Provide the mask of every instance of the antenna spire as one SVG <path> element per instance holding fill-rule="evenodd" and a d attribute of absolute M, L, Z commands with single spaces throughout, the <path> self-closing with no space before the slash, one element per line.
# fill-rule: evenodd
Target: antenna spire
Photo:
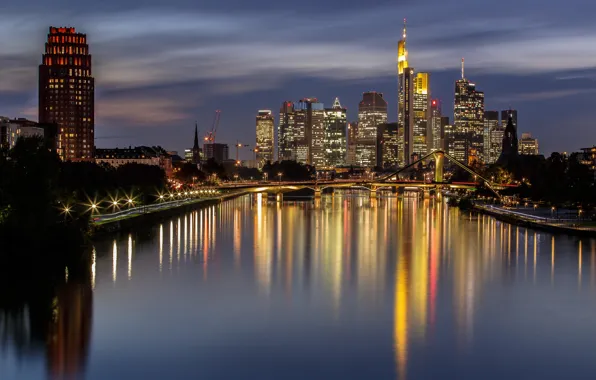
<path fill-rule="evenodd" d="M 403 30 L 403 35 L 402 35 L 404 42 L 406 39 L 407 34 L 406 31 L 406 21 L 407 21 L 405 17 L 404 19 Z"/>
<path fill-rule="evenodd" d="M 462 56 L 461 63 L 461 75 L 462 79 L 465 79 L 464 72 L 464 59 Z"/>

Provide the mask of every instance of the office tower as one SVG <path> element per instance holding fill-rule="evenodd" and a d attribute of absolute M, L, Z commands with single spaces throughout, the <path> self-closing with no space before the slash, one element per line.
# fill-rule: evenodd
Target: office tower
<path fill-rule="evenodd" d="M 229 148 L 227 144 L 217 143 L 212 143 L 204 143 L 203 148 L 204 155 L 206 160 L 213 159 L 218 163 L 222 163 L 229 159 Z"/>
<path fill-rule="evenodd" d="M 377 140 L 378 126 L 387 122 L 387 104 L 383 97 L 383 93 L 371 92 L 363 93 L 363 98 L 359 105 L 359 116 L 356 155 L 356 163 L 361 166 L 366 167 L 374 167 L 377 162 Z"/>
<path fill-rule="evenodd" d="M 379 124 L 377 139 L 378 139 L 377 146 L 377 166 L 384 168 L 398 167 L 398 123 L 385 123 L 380 125 Z"/>
<path fill-rule="evenodd" d="M 444 127 L 444 149 L 450 156 L 455 157 L 455 126 L 452 124 L 447 123 Z"/>
<path fill-rule="evenodd" d="M 331 168 L 346 165 L 347 131 L 347 109 L 342 107 L 338 98 L 336 98 L 332 108 L 326 108 L 325 111 L 324 125 L 325 137 L 324 141 L 325 157 L 325 166 Z"/>
<path fill-rule="evenodd" d="M 399 165 L 402 166 L 410 163 L 411 158 L 414 153 L 414 127 L 415 123 L 414 104 L 415 95 L 414 90 L 415 86 L 416 76 L 414 68 L 406 68 L 402 76 L 403 80 L 403 99 L 401 117 L 401 124 L 398 120 L 399 128 L 398 135 L 399 142 L 398 157 Z"/>
<path fill-rule="evenodd" d="M 413 89 L 413 115 L 414 115 L 412 135 L 412 144 L 410 145 L 411 151 L 410 155 L 416 153 L 419 158 L 427 154 L 429 150 L 427 136 L 431 134 L 429 132 L 430 126 L 428 121 L 430 118 L 430 95 L 429 80 L 430 74 L 421 72 L 416 74 Z"/>
<path fill-rule="evenodd" d="M 454 157 L 461 162 L 469 163 L 472 156 L 476 159 L 482 159 L 484 151 L 483 149 L 484 137 L 484 93 L 476 90 L 476 85 L 465 78 L 464 71 L 464 61 L 462 58 L 462 79 L 455 81 L 454 122 Z"/>
<path fill-rule="evenodd" d="M 484 125 L 483 140 L 484 154 L 483 161 L 487 164 L 492 164 L 498 159 L 502 142 L 502 135 L 500 139 L 493 139 L 493 136 L 498 135 L 500 127 L 499 124 L 499 115 L 498 111 L 484 111 Z"/>
<path fill-rule="evenodd" d="M 398 43 L 397 65 L 398 81 L 398 164 L 401 166 L 405 164 L 406 160 L 406 153 L 407 149 L 405 145 L 406 143 L 406 129 L 412 128 L 410 124 L 406 126 L 405 112 L 412 109 L 413 86 L 411 82 L 412 76 L 414 70 L 409 67 L 407 56 L 406 39 L 407 35 L 406 30 L 406 21 L 404 18 L 404 24 L 402 38 Z"/>
<path fill-rule="evenodd" d="M 537 139 L 532 137 L 531 133 L 522 133 L 521 138 L 519 141 L 519 154 L 524 155 L 539 155 L 539 144 Z"/>
<path fill-rule="evenodd" d="M 430 123 L 429 140 L 428 138 L 429 146 L 429 151 L 439 150 L 443 150 L 443 141 L 444 137 L 443 120 L 441 107 L 441 103 L 438 99 L 434 99 L 431 101 L 430 118 Z"/>
<path fill-rule="evenodd" d="M 63 160 L 88 160 L 93 157 L 94 143 L 94 79 L 91 75 L 91 57 L 85 34 L 77 33 L 74 28 L 50 27 L 45 49 L 39 69 L 39 122 L 43 124 L 57 123 L 58 127 L 57 136 L 57 152 Z"/>
<path fill-rule="evenodd" d="M 261 168 L 269 161 L 273 161 L 274 149 L 274 118 L 271 110 L 259 110 L 256 119 L 256 135 L 255 156 L 257 168 Z"/>
<path fill-rule="evenodd" d="M 324 119 L 325 113 L 323 104 L 318 102 L 317 98 L 305 98 L 297 102 L 283 102 L 280 112 L 279 131 L 278 156 L 280 160 L 294 160 L 302 163 L 314 165 L 320 167 L 324 167 Z"/>
<path fill-rule="evenodd" d="M 358 122 L 352 122 L 348 123 L 347 130 L 347 146 L 346 161 L 346 165 L 356 165 L 356 150 L 357 146 L 358 126 Z"/>
<path fill-rule="evenodd" d="M 508 110 L 502 110 L 501 113 L 501 125 L 504 129 L 507 124 L 509 119 L 509 117 L 511 117 L 513 125 L 517 132 L 518 128 L 518 112 L 519 111 L 510 109 Z"/>
<path fill-rule="evenodd" d="M 294 103 L 290 101 L 286 101 L 281 105 L 280 111 L 278 129 L 278 161 L 289 160 L 296 160 L 295 153 L 295 126 L 296 122 L 295 117 Z"/>

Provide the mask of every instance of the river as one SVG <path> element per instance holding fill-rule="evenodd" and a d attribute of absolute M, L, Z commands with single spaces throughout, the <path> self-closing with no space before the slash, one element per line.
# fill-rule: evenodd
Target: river
<path fill-rule="evenodd" d="M 337 193 L 317 201 L 285 202 L 265 201 L 255 196 L 247 196 L 176 217 L 141 232 L 114 235 L 95 242 L 91 278 L 83 283 L 69 282 L 54 297 L 55 312 L 47 322 L 50 331 L 36 341 L 27 325 L 28 310 L 21 321 L 0 315 L 0 379 L 111 379 L 537 379 L 593 379 L 596 368 L 593 351 L 596 340 L 596 240 L 553 235 L 500 222 L 488 216 L 470 215 L 432 200 L 412 198 L 381 198 L 371 201 L 366 195 Z"/>

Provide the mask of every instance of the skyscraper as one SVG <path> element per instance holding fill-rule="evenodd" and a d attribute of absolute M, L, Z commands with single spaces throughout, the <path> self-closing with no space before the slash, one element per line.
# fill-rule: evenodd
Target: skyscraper
<path fill-rule="evenodd" d="M 430 74 L 427 73 L 420 72 L 416 74 L 413 91 L 413 111 L 414 117 L 412 129 L 413 144 L 410 144 L 410 158 L 412 154 L 418 154 L 419 157 L 426 155 L 429 149 L 427 136 L 430 135 L 430 126 L 428 121 L 430 117 L 430 95 L 429 80 Z"/>
<path fill-rule="evenodd" d="M 410 160 L 414 152 L 414 127 L 415 123 L 414 106 L 414 101 L 415 97 L 414 92 L 416 76 L 414 68 L 407 67 L 402 75 L 403 85 L 403 106 L 401 114 L 401 125 L 398 121 L 398 137 L 399 141 L 398 156 L 398 161 L 401 167 L 402 166 L 410 163 Z"/>
<path fill-rule="evenodd" d="M 332 108 L 326 108 L 325 111 L 324 127 L 325 137 L 324 141 L 325 157 L 325 166 L 328 167 L 344 166 L 346 162 L 347 132 L 346 128 L 347 124 L 347 109 L 342 107 L 338 98 L 336 98 Z"/>
<path fill-rule="evenodd" d="M 398 43 L 397 65 L 398 81 L 398 161 L 399 165 L 403 165 L 405 162 L 406 151 L 407 151 L 405 138 L 406 128 L 405 111 L 411 109 L 412 94 L 413 88 L 411 81 L 411 76 L 413 73 L 413 69 L 410 69 L 407 57 L 406 39 L 407 35 L 406 30 L 406 21 L 404 18 L 404 24 L 402 38 Z M 411 101 L 408 109 L 407 99 Z"/>
<path fill-rule="evenodd" d="M 86 35 L 76 32 L 75 28 L 55 27 L 50 27 L 44 53 L 42 57 L 42 63 L 39 67 L 39 97 L 38 110 L 40 123 L 56 123 L 58 127 L 57 152 L 63 160 L 85 160 L 92 159 L 94 147 L 94 79 L 91 72 L 91 59 Z"/>
<path fill-rule="evenodd" d="M 256 164 L 259 169 L 263 167 L 268 161 L 273 161 L 274 143 L 274 118 L 270 110 L 259 110 L 256 119 L 256 141 L 255 150 Z"/>
<path fill-rule="evenodd" d="M 358 122 L 352 122 L 348 123 L 347 130 L 347 142 L 346 165 L 357 165 L 356 158 L 357 139 L 358 133 Z"/>
<path fill-rule="evenodd" d="M 497 111 L 485 111 L 484 116 L 484 132 L 483 136 L 484 158 L 484 162 L 487 164 L 491 164 L 497 161 L 500 154 L 502 142 L 502 134 L 501 128 L 499 125 L 499 115 Z"/>
<path fill-rule="evenodd" d="M 296 160 L 296 148 L 295 133 L 296 125 L 294 105 L 292 101 L 286 101 L 281 105 L 280 111 L 278 129 L 278 161 L 289 160 Z"/>
<path fill-rule="evenodd" d="M 386 123 L 379 125 L 378 131 L 378 141 L 377 145 L 378 149 L 377 154 L 377 166 L 384 168 L 397 167 L 398 163 L 398 123 Z"/>
<path fill-rule="evenodd" d="M 292 160 L 321 167 L 325 165 L 324 144 L 325 133 L 324 128 L 324 119 L 325 113 L 323 104 L 318 102 L 317 98 L 305 98 L 297 102 L 283 102 L 280 112 L 279 129 L 278 156 L 280 160 Z"/>
<path fill-rule="evenodd" d="M 476 90 L 476 85 L 464 77 L 464 61 L 462 58 L 462 79 L 455 81 L 454 122 L 454 155 L 456 159 L 462 162 L 469 163 L 471 156 L 480 159 L 483 157 L 484 129 L 484 93 Z"/>
<path fill-rule="evenodd" d="M 374 167 L 377 163 L 377 140 L 378 126 L 387 122 L 387 103 L 383 98 L 383 94 L 375 92 L 367 92 L 363 94 L 363 98 L 359 105 L 359 116 L 356 155 L 356 163 L 361 166 L 366 167 Z"/>
<path fill-rule="evenodd" d="M 440 150 L 444 149 L 443 141 L 444 137 L 443 120 L 441 107 L 441 103 L 438 99 L 434 99 L 431 101 L 430 122 L 430 132 L 428 137 L 429 147 L 429 151 Z"/>

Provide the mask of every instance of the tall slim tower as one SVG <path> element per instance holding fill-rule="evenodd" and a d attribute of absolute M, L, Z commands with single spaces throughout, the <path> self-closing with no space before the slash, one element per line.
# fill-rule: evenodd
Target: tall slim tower
<path fill-rule="evenodd" d="M 278 161 L 289 160 L 296 160 L 296 142 L 294 137 L 296 126 L 296 116 L 293 102 L 289 101 L 285 101 L 282 105 L 280 111 L 278 129 Z"/>
<path fill-rule="evenodd" d="M 94 144 L 94 79 L 91 72 L 91 57 L 86 35 L 76 32 L 75 28 L 57 27 L 50 27 L 45 49 L 39 69 L 39 90 L 38 115 L 40 123 L 56 123 L 58 127 L 57 152 L 62 160 L 88 160 L 93 158 Z"/>
<path fill-rule="evenodd" d="M 414 92 L 413 101 L 413 109 L 412 109 L 414 117 L 412 128 L 412 143 L 410 146 L 410 156 L 415 153 L 420 157 L 424 156 L 429 150 L 430 145 L 429 140 L 430 132 L 429 134 L 430 125 L 429 121 L 430 117 L 430 94 L 429 73 L 420 72 L 416 74 L 413 91 Z M 411 158 L 406 157 L 406 161 Z"/>
<path fill-rule="evenodd" d="M 358 131 L 356 153 L 356 163 L 361 166 L 366 167 L 374 167 L 377 163 L 377 136 L 379 126 L 387 122 L 387 103 L 384 99 L 382 93 L 372 92 L 364 92 L 362 100 L 359 104 L 359 112 Z"/>
<path fill-rule="evenodd" d="M 406 19 L 404 19 L 402 38 L 398 43 L 397 65 L 398 83 L 398 164 L 401 165 L 405 164 L 406 149 L 406 125 L 405 114 L 407 107 L 406 102 L 409 96 L 411 99 L 413 87 L 407 80 L 411 78 L 408 74 L 414 71 L 409 69 L 408 56 L 406 45 L 407 32 L 406 29 Z"/>
<path fill-rule="evenodd" d="M 272 112 L 269 110 L 259 110 L 256 119 L 256 136 L 255 155 L 257 167 L 260 169 L 269 161 L 273 161 L 274 143 L 274 118 Z"/>
<path fill-rule="evenodd" d="M 195 130 L 193 146 L 192 151 L 192 162 L 195 164 L 199 164 L 201 159 L 201 149 L 199 145 L 198 132 L 198 125 L 199 124 L 195 123 Z"/>
<path fill-rule="evenodd" d="M 429 151 L 439 150 L 443 150 L 444 146 L 443 142 L 444 137 L 443 120 L 441 106 L 441 102 L 437 99 L 433 99 L 431 102 L 430 130 L 430 132 L 428 137 Z"/>
<path fill-rule="evenodd" d="M 341 106 L 341 104 L 338 98 L 336 98 L 332 108 L 325 108 L 325 137 L 324 141 L 325 157 L 325 166 L 331 168 L 345 165 L 346 161 L 347 135 L 347 109 Z"/>
<path fill-rule="evenodd" d="M 464 163 L 469 164 L 474 160 L 482 160 L 484 152 L 484 93 L 476 90 L 476 85 L 465 78 L 464 71 L 464 61 L 462 58 L 462 79 L 455 81 L 454 116 L 454 152 L 455 158 Z"/>

